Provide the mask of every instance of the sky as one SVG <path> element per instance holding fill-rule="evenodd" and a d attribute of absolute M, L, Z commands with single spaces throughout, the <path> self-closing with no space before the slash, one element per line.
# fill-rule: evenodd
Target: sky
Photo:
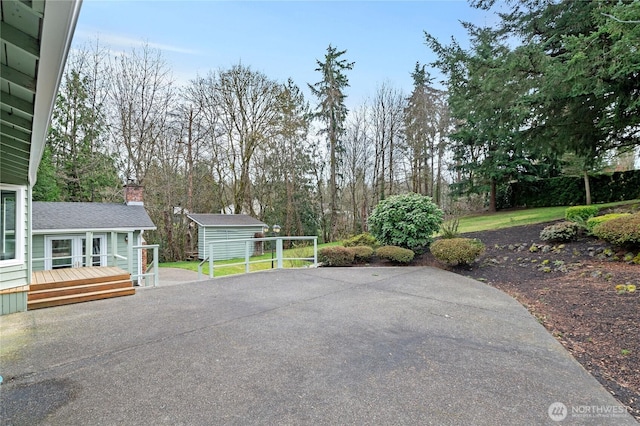
<path fill-rule="evenodd" d="M 282 82 L 290 78 L 303 89 L 309 101 L 314 104 L 306 85 L 321 80 L 315 60 L 323 60 L 329 44 L 346 52 L 343 56 L 348 62 L 355 62 L 353 69 L 347 72 L 350 86 L 346 91 L 348 105 L 358 105 L 373 96 L 382 82 L 410 94 L 412 83 L 411 74 L 417 61 L 428 64 L 436 58 L 424 44 L 424 31 L 428 32 L 447 44 L 453 35 L 464 46 L 467 36 L 459 21 L 469 21 L 483 26 L 495 19 L 492 13 L 473 9 L 464 1 L 445 0 L 415 1 L 230 1 L 84 0 L 74 36 L 74 47 L 99 39 L 100 43 L 117 52 L 138 48 L 144 43 L 161 50 L 178 83 L 185 83 L 212 70 L 227 69 L 239 63 L 261 72 L 270 78 Z"/>

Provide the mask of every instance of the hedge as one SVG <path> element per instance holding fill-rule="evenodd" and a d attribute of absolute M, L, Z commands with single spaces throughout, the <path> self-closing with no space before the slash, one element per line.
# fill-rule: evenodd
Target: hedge
<path fill-rule="evenodd" d="M 526 207 L 543 207 L 573 205 L 582 205 L 586 203 L 583 176 L 562 176 L 553 178 L 543 179 L 532 182 L 514 182 L 500 187 L 500 203 L 499 208 Z M 590 175 L 590 184 L 592 200 L 597 203 L 604 203 L 631 200 L 640 198 L 640 170 L 625 171 L 606 174 Z"/>

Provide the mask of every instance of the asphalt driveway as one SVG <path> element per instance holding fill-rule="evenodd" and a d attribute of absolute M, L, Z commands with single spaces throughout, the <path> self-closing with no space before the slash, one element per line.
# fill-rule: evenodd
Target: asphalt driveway
<path fill-rule="evenodd" d="M 104 425 L 321 424 L 428 424 L 440 425 L 563 424 L 638 424 L 605 389 L 601 387 L 519 303 L 492 287 L 436 268 L 330 268 L 270 271 L 184 284 L 141 289 L 134 296 L 32 311 L 0 317 L 1 424 Z"/>

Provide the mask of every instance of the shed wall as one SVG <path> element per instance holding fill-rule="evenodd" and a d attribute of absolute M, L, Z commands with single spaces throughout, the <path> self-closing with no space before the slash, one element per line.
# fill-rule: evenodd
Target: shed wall
<path fill-rule="evenodd" d="M 222 241 L 232 239 L 238 239 L 253 238 L 256 233 L 262 232 L 262 226 L 238 227 L 207 227 L 199 225 L 198 234 L 198 255 L 199 259 L 203 260 L 208 257 L 209 242 L 214 241 Z M 214 244 L 213 260 L 223 260 L 240 258 L 244 258 L 245 254 L 245 242 L 232 242 L 224 243 Z M 250 257 L 254 255 L 255 242 L 249 242 L 249 249 Z"/>

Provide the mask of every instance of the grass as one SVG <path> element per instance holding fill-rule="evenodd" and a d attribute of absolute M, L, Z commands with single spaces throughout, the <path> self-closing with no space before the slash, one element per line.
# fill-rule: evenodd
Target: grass
<path fill-rule="evenodd" d="M 298 258 L 313 258 L 313 246 L 307 246 L 283 250 L 284 259 L 283 264 L 283 268 L 298 268 L 312 265 L 312 261 L 300 260 Z M 215 277 L 245 273 L 244 259 L 231 259 L 215 261 L 214 268 Z M 249 268 L 250 272 L 272 269 L 272 262 L 271 253 L 269 252 L 259 256 L 254 256 L 250 258 L 250 263 Z M 159 264 L 159 267 L 168 267 L 185 269 L 197 272 L 200 261 L 182 261 L 178 262 L 164 262 Z M 203 274 L 208 276 L 209 272 L 209 265 L 207 261 L 203 266 Z M 333 243 L 319 244 L 318 249 L 328 246 L 340 244 L 334 241 Z M 274 258 L 273 263 L 274 269 L 277 265 Z"/>
<path fill-rule="evenodd" d="M 516 226 L 540 223 L 564 219 L 567 206 L 561 206 L 559 207 L 553 207 L 537 208 L 508 211 L 461 217 L 458 230 L 461 233 L 475 232 L 489 230 L 493 230 Z M 629 201 L 601 204 L 597 204 L 601 209 L 629 204 L 638 203 L 640 200 Z"/>

